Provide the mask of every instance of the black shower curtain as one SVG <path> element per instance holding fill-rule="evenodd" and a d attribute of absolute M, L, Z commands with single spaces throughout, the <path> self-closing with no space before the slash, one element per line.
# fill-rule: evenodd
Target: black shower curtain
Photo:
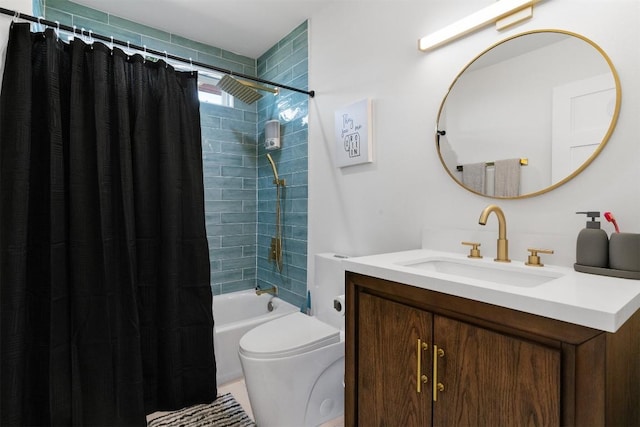
<path fill-rule="evenodd" d="M 145 413 L 214 401 L 217 392 L 213 346 L 209 258 L 204 219 L 202 166 L 197 75 L 176 72 L 162 61 L 154 63 L 95 42 L 92 47 L 77 38 L 68 44 L 57 39 L 55 32 L 30 33 L 29 24 L 12 23 L 0 101 L 0 425 L 145 425 Z"/>

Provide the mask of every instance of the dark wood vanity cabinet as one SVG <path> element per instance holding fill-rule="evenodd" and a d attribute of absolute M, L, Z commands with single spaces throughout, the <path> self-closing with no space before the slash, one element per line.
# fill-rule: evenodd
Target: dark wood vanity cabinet
<path fill-rule="evenodd" d="M 640 317 L 637 313 L 614 334 L 470 300 L 348 272 L 346 277 L 347 307 L 345 394 L 345 426 L 494 426 L 525 425 L 542 426 L 567 425 L 590 426 L 613 425 L 640 425 Z"/>

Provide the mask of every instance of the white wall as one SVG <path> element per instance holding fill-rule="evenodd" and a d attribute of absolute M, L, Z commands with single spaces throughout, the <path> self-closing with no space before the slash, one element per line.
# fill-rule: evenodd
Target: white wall
<path fill-rule="evenodd" d="M 533 19 L 500 33 L 490 26 L 429 53 L 417 51 L 418 38 L 491 4 L 494 0 L 425 0 L 379 1 L 349 1 L 331 5 L 310 18 L 309 25 L 309 87 L 317 92 L 309 104 L 309 254 L 332 251 L 354 256 L 418 248 L 423 245 L 422 232 L 425 227 L 432 229 L 425 237 L 425 244 L 462 253 L 468 250 L 460 245 L 461 240 L 479 239 L 485 256 L 494 257 L 497 222 L 493 216 L 485 228 L 477 224 L 481 209 L 495 200 L 470 193 L 459 186 L 443 170 L 437 155 L 433 135 L 438 108 L 451 82 L 468 61 L 487 47 L 508 36 L 528 30 L 550 28 L 567 30 L 582 34 L 601 46 L 609 55 L 619 74 L 622 90 L 622 104 L 617 126 L 608 144 L 594 162 L 576 178 L 551 192 L 528 199 L 497 201 L 506 214 L 511 259 L 525 260 L 527 247 L 552 248 L 556 253 L 542 258 L 545 263 L 571 266 L 575 260 L 575 240 L 586 219 L 574 213 L 583 210 L 613 211 L 623 231 L 640 232 L 640 79 L 640 0 L 543 0 L 535 6 Z M 335 110 L 365 97 L 373 98 L 374 112 L 375 161 L 371 164 L 339 169 L 333 166 L 333 115 Z M 308 277 L 313 278 L 313 256 L 309 256 Z M 606 222 L 603 228 L 610 232 L 614 228 Z"/>

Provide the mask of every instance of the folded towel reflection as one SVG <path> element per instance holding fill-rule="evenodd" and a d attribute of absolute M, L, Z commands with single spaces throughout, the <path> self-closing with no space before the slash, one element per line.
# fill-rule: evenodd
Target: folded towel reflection
<path fill-rule="evenodd" d="M 495 167 L 494 186 L 494 195 L 497 197 L 517 197 L 520 193 L 520 185 L 521 159 L 519 158 L 514 159 L 496 160 L 494 163 Z"/>
<path fill-rule="evenodd" d="M 462 172 L 462 181 L 464 186 L 476 192 L 484 194 L 485 190 L 486 162 L 482 162 L 480 163 L 472 163 L 463 165 Z"/>

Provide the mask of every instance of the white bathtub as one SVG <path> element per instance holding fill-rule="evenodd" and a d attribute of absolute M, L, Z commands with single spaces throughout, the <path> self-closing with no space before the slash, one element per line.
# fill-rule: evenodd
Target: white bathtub
<path fill-rule="evenodd" d="M 239 339 L 249 330 L 263 323 L 299 310 L 297 307 L 269 294 L 264 294 L 257 296 L 254 290 L 248 290 L 218 295 L 213 296 L 213 314 L 215 323 L 214 332 L 214 345 L 217 369 L 217 381 L 218 385 L 241 378 L 243 374 L 238 354 Z M 270 301 L 273 307 L 272 311 L 267 310 Z"/>

